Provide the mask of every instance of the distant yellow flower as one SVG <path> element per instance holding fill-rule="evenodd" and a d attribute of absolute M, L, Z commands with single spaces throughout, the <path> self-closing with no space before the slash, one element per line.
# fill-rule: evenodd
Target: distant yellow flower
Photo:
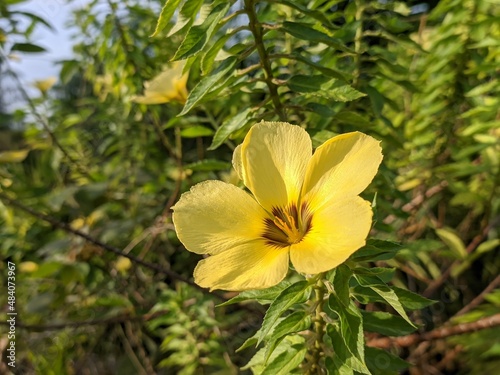
<path fill-rule="evenodd" d="M 157 104 L 166 103 L 172 101 L 177 101 L 181 103 L 185 103 L 188 93 L 186 86 L 188 77 L 188 74 L 182 74 L 184 64 L 177 61 L 171 66 L 150 81 L 144 82 L 145 91 L 143 96 L 136 96 L 131 99 L 134 101 L 143 104 Z"/>
<path fill-rule="evenodd" d="M 357 196 L 372 182 L 382 158 L 380 143 L 371 137 L 359 132 L 348 133 L 331 138 L 312 153 L 311 141 L 306 131 L 298 126 L 277 122 L 261 122 L 251 128 L 241 145 L 234 150 L 233 166 L 253 196 L 236 186 L 219 181 L 207 181 L 197 184 L 182 196 L 174 208 L 173 219 L 178 237 L 190 252 L 211 255 L 200 261 L 194 272 L 195 283 L 212 289 L 239 290 L 266 288 L 275 285 L 287 275 L 289 258 L 297 271 L 306 274 L 315 274 L 329 270 L 339 265 L 364 244 L 371 226 L 372 212 L 370 203 Z"/>
<path fill-rule="evenodd" d="M 43 80 L 36 80 L 33 84 L 33 86 L 37 88 L 43 94 L 47 92 L 57 81 L 57 77 L 49 77 Z"/>

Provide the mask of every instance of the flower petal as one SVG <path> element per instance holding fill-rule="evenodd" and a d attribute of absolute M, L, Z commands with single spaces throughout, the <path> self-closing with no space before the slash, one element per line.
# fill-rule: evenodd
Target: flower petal
<path fill-rule="evenodd" d="M 201 286 L 212 289 L 219 289 L 235 291 L 239 291 L 251 289 L 261 289 L 273 286 L 280 282 L 287 275 L 289 257 L 287 248 L 278 249 L 274 247 L 267 245 L 261 240 L 256 240 L 251 242 L 239 245 L 225 252 L 212 256 L 200 261 L 194 271 L 194 278 L 196 283 Z"/>
<path fill-rule="evenodd" d="M 217 254 L 232 248 L 237 245 L 259 238 L 263 229 L 263 221 L 267 214 L 249 194 L 236 186 L 219 181 L 205 181 L 192 187 L 190 191 L 183 194 L 178 202 L 173 208 L 173 220 L 178 237 L 189 251 L 201 254 Z"/>
<path fill-rule="evenodd" d="M 243 171 L 242 158 L 241 153 L 242 145 L 240 144 L 234 149 L 233 154 L 232 163 L 233 167 L 240 179 L 241 180 L 243 180 Z"/>
<path fill-rule="evenodd" d="M 301 242 L 291 246 L 290 255 L 292 263 L 298 272 L 309 274 L 315 274 L 329 270 L 344 262 L 348 257 L 365 244 L 365 240 L 371 227 L 372 211 L 370 203 L 357 196 L 332 202 L 313 214 L 312 227 Z"/>
<path fill-rule="evenodd" d="M 243 181 L 263 207 L 269 211 L 276 206 L 285 206 L 291 202 L 297 202 L 307 165 L 312 153 L 312 147 L 310 138 L 306 131 L 300 127 L 280 122 L 262 122 L 253 126 L 245 138 L 241 151 Z"/>
<path fill-rule="evenodd" d="M 313 210 L 318 209 L 326 203 L 345 196 L 355 196 L 361 193 L 370 183 L 374 177 L 382 160 L 380 142 L 371 137 L 359 132 L 353 132 L 337 136 L 327 141 L 317 148 L 308 165 L 302 193 L 305 201 L 309 202 Z"/>

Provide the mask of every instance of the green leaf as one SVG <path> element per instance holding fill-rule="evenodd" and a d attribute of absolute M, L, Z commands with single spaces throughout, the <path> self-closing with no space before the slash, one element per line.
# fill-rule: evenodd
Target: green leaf
<path fill-rule="evenodd" d="M 18 163 L 23 161 L 27 156 L 30 151 L 29 149 L 23 149 L 25 150 L 7 151 L 0 152 L 0 163 Z"/>
<path fill-rule="evenodd" d="M 301 5 L 298 2 L 294 1 L 284 0 L 280 0 L 277 2 L 297 10 L 302 13 L 321 22 L 322 25 L 333 26 L 330 20 L 325 15 L 325 14 L 320 11 L 314 10 Z"/>
<path fill-rule="evenodd" d="M 321 86 L 327 82 L 331 80 L 331 78 L 323 75 L 295 75 L 290 78 L 287 83 L 291 90 L 298 92 L 315 92 L 321 90 Z"/>
<path fill-rule="evenodd" d="M 201 62 L 201 68 L 202 74 L 206 75 L 211 71 L 216 57 L 219 52 L 224 46 L 228 40 L 232 35 L 228 33 L 220 37 L 208 50 L 202 57 Z"/>
<path fill-rule="evenodd" d="M 299 346 L 304 346 L 305 339 L 298 335 L 292 335 L 285 337 L 278 346 L 269 359 L 268 364 L 272 363 L 278 356 L 285 352 L 289 350 L 293 350 L 292 346 L 298 349 Z M 266 348 L 261 348 L 252 358 L 246 365 L 241 368 L 243 370 L 247 370 L 251 368 L 254 374 L 261 374 L 264 370 L 266 366 L 265 356 Z"/>
<path fill-rule="evenodd" d="M 272 340 L 268 346 L 265 358 L 268 359 L 282 339 L 288 335 L 292 333 L 299 332 L 305 330 L 309 328 L 311 324 L 311 315 L 303 311 L 296 311 L 285 318 L 277 324 L 274 328 L 272 332 Z"/>
<path fill-rule="evenodd" d="M 211 145 L 207 150 L 214 150 L 220 146 L 232 133 L 244 127 L 249 121 L 248 116 L 252 111 L 252 108 L 248 108 L 234 116 L 232 116 L 219 127 L 216 132 Z"/>
<path fill-rule="evenodd" d="M 180 9 L 175 23 L 169 31 L 167 36 L 170 37 L 180 31 L 190 27 L 193 24 L 197 17 L 196 16 L 203 4 L 204 0 L 185 0 Z"/>
<path fill-rule="evenodd" d="M 437 234 L 440 238 L 452 251 L 456 255 L 458 259 L 463 259 L 467 257 L 468 253 L 463 242 L 457 234 L 450 228 L 441 228 L 435 230 Z"/>
<path fill-rule="evenodd" d="M 351 257 L 352 260 L 356 262 L 367 261 L 388 260 L 393 258 L 396 254 L 402 247 L 402 246 L 396 243 L 388 241 L 380 240 L 368 240 L 366 245 L 362 248 L 355 252 Z"/>
<path fill-rule="evenodd" d="M 33 22 L 36 22 L 41 23 L 46 26 L 46 27 L 52 31 L 55 31 L 54 27 L 49 23 L 47 21 L 40 17 L 35 14 L 27 12 L 21 11 L 12 11 L 8 12 L 12 15 L 13 14 L 20 14 L 25 16 L 31 18 Z"/>
<path fill-rule="evenodd" d="M 199 125 L 195 125 L 181 130 L 180 135 L 184 138 L 193 138 L 206 136 L 210 136 L 214 134 L 214 132 L 212 129 Z"/>
<path fill-rule="evenodd" d="M 291 285 L 281 292 L 277 298 L 272 303 L 266 313 L 263 320 L 260 337 L 259 338 L 258 343 L 260 343 L 271 329 L 281 315 L 291 306 L 303 298 L 305 292 L 310 286 L 307 281 L 300 281 Z"/>
<path fill-rule="evenodd" d="M 373 276 L 381 280 L 384 284 L 390 282 L 394 276 L 395 268 L 381 267 L 373 267 L 369 268 L 363 267 L 357 267 L 352 271 L 358 275 L 360 275 Z"/>
<path fill-rule="evenodd" d="M 355 112 L 347 111 L 343 111 L 335 115 L 335 119 L 341 121 L 350 125 L 356 125 L 365 127 L 374 125 L 371 122 L 361 115 Z"/>
<path fill-rule="evenodd" d="M 431 300 L 408 290 L 393 286 L 391 288 L 396 294 L 403 307 L 409 310 L 419 310 L 436 303 L 438 301 Z"/>
<path fill-rule="evenodd" d="M 342 85 L 342 86 L 330 88 L 330 89 L 321 92 L 322 96 L 326 98 L 341 102 L 347 102 L 359 99 L 367 95 L 355 89 L 349 85 Z"/>
<path fill-rule="evenodd" d="M 153 37 L 165 29 L 165 28 L 169 23 L 172 17 L 180 2 L 180 0 L 166 0 L 165 4 L 162 9 L 159 18 L 158 18 L 156 27 L 153 33 L 149 37 Z"/>
<path fill-rule="evenodd" d="M 264 370 L 260 375 L 288 375 L 296 368 L 301 364 L 304 359 L 307 352 L 305 345 L 301 344 L 296 344 L 291 346 L 285 351 L 280 354 L 266 366 Z"/>
<path fill-rule="evenodd" d="M 305 64 L 314 68 L 320 72 L 333 78 L 339 79 L 340 81 L 345 82 L 349 81 L 352 77 L 350 74 L 326 67 L 320 64 L 313 62 L 308 59 L 297 53 L 293 53 L 292 55 L 295 60 L 305 63 Z"/>
<path fill-rule="evenodd" d="M 245 301 L 254 300 L 263 305 L 269 304 L 273 302 L 278 296 L 282 292 L 291 285 L 289 281 L 284 281 L 272 287 L 266 289 L 246 291 L 242 292 L 237 296 L 225 302 L 216 306 L 218 307 L 230 305 L 238 303 Z"/>
<path fill-rule="evenodd" d="M 47 50 L 46 49 L 40 46 L 34 44 L 28 43 L 16 43 L 12 46 L 11 51 L 16 51 L 32 53 L 37 53 L 44 52 Z"/>
<path fill-rule="evenodd" d="M 308 24 L 304 23 L 294 22 L 285 21 L 282 26 L 283 31 L 299 39 L 305 40 L 309 42 L 313 42 L 322 43 L 341 51 L 348 52 L 346 51 L 355 53 L 343 44 L 341 40 L 333 38 L 324 33 L 313 28 Z"/>
<path fill-rule="evenodd" d="M 185 59 L 196 54 L 204 48 L 214 31 L 219 22 L 227 12 L 230 6 L 230 2 L 224 2 L 217 5 L 211 12 L 205 21 L 200 25 L 192 26 L 176 52 L 172 60 L 178 60 Z"/>
<path fill-rule="evenodd" d="M 210 90 L 216 86 L 221 86 L 228 80 L 230 76 L 229 74 L 238 61 L 236 57 L 230 57 L 225 60 L 213 71 L 209 75 L 204 77 L 193 89 L 190 93 L 183 109 L 178 116 L 182 116 L 188 112 L 206 96 L 210 91 Z"/>
<path fill-rule="evenodd" d="M 411 325 L 415 327 L 407 315 L 398 297 L 395 292 L 386 285 L 372 284 L 364 284 L 365 280 L 361 279 L 367 277 L 365 276 L 361 277 L 361 275 L 354 275 L 355 277 L 361 285 L 368 286 L 375 292 L 378 294 L 391 306 Z M 381 284 L 385 284 L 381 280 L 380 281 Z M 374 277 L 370 277 L 370 279 L 374 279 Z"/>
<path fill-rule="evenodd" d="M 346 265 L 342 264 L 336 268 L 333 283 L 335 292 L 340 302 L 344 307 L 348 307 L 350 303 L 350 299 L 349 282 L 352 275 L 352 271 Z"/>
<path fill-rule="evenodd" d="M 411 364 L 394 355 L 388 352 L 378 348 L 369 347 L 365 347 L 366 364 L 372 374 L 373 375 L 397 375 L 410 366 Z"/>
<path fill-rule="evenodd" d="M 417 327 L 410 325 L 402 318 L 386 312 L 376 311 L 371 312 L 367 311 L 361 311 L 363 316 L 363 326 L 365 331 L 376 332 L 388 336 L 401 336 L 409 334 L 415 331 Z"/>
<path fill-rule="evenodd" d="M 338 326 L 327 325 L 327 332 L 331 339 L 334 345 L 335 351 L 341 362 L 344 363 L 354 370 L 364 374 L 370 374 L 370 373 L 364 361 L 364 347 L 363 320 L 362 316 L 357 306 L 351 301 L 347 309 L 334 294 L 330 294 L 328 301 L 328 308 L 338 316 Z"/>

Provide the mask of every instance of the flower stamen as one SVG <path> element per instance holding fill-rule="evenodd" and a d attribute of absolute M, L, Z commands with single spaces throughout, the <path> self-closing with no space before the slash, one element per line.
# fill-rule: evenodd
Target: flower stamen
<path fill-rule="evenodd" d="M 265 226 L 265 230 L 261 237 L 266 239 L 268 244 L 279 247 L 286 247 L 301 242 L 304 237 L 309 231 L 311 229 L 312 215 L 309 210 L 307 204 L 303 203 L 299 211 L 294 203 L 286 208 L 276 207 L 272 209 L 273 218 L 265 218 L 264 222 Z"/>

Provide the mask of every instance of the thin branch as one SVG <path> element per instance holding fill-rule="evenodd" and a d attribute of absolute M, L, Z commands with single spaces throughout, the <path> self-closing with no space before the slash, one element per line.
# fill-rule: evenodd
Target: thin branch
<path fill-rule="evenodd" d="M 255 0 L 244 0 L 244 7 L 249 19 L 249 28 L 253 35 L 265 77 L 265 81 L 267 85 L 277 114 L 282 121 L 286 121 L 286 116 L 285 111 L 279 97 L 277 87 L 275 84 L 271 65 L 269 60 L 268 55 L 263 39 L 263 26 L 259 23 L 255 9 Z"/>
<path fill-rule="evenodd" d="M 459 260 L 456 260 L 442 273 L 440 277 L 429 284 L 422 294 L 424 297 L 428 297 L 432 296 L 435 291 L 448 279 L 452 271 L 460 262 Z M 465 251 L 469 254 L 473 252 L 480 244 L 482 240 L 486 237 L 488 233 L 494 225 L 498 219 L 494 219 L 492 222 L 485 226 L 483 230 L 478 234 L 474 237 L 467 247 Z"/>
<path fill-rule="evenodd" d="M 497 326 L 500 326 L 500 313 L 489 317 L 483 318 L 477 321 L 469 323 L 464 323 L 453 326 L 449 326 L 437 328 L 429 332 L 421 334 L 417 333 L 399 337 L 387 337 L 374 339 L 367 342 L 368 346 L 386 349 L 394 346 L 401 347 L 408 347 L 424 341 L 430 341 L 442 339 L 452 336 L 469 333 Z"/>
<path fill-rule="evenodd" d="M 170 311 L 164 310 L 154 312 L 141 315 L 121 315 L 112 317 L 75 322 L 65 322 L 50 324 L 25 324 L 20 321 L 16 321 L 16 328 L 24 329 L 28 331 L 40 332 L 58 330 L 69 328 L 76 328 L 88 326 L 112 324 L 120 324 L 125 322 L 136 321 L 146 322 L 163 315 L 167 314 Z M 0 321 L 0 324 L 5 326 L 9 324 L 8 322 Z"/>
<path fill-rule="evenodd" d="M 180 281 L 196 288 L 208 294 L 212 294 L 220 299 L 225 300 L 220 294 L 212 293 L 196 284 L 192 280 L 188 279 L 172 270 L 166 269 L 156 264 L 145 261 L 131 254 L 127 254 L 120 249 L 104 243 L 79 230 L 74 229 L 68 224 L 61 222 L 50 216 L 43 214 L 32 209 L 0 192 L 0 199 L 8 204 L 17 208 L 41 220 L 51 224 L 55 227 L 84 239 L 91 243 L 117 255 L 125 257 L 134 262 L 161 274 L 165 274 L 173 280 Z"/>
<path fill-rule="evenodd" d="M 8 58 L 2 48 L 0 48 L 0 52 L 1 58 L 5 63 L 10 75 L 15 81 L 17 83 L 18 89 L 23 99 L 28 105 L 31 110 L 31 114 L 39 121 L 42 126 L 44 130 L 49 136 L 52 142 L 61 152 L 64 156 L 71 164 L 75 165 L 77 169 L 80 173 L 88 178 L 93 181 L 93 177 L 89 173 L 89 172 L 82 168 L 76 160 L 70 156 L 67 150 L 62 145 L 57 138 L 50 128 L 46 120 L 43 116 L 39 114 L 35 104 L 32 99 L 28 94 L 25 88 L 23 83 L 20 79 L 16 72 L 9 66 L 8 62 Z"/>
<path fill-rule="evenodd" d="M 484 300 L 485 296 L 495 289 L 496 287 L 500 285 L 500 275 L 498 275 L 481 293 L 465 306 L 454 315 L 453 318 L 464 314 L 468 312 L 480 304 Z"/>

